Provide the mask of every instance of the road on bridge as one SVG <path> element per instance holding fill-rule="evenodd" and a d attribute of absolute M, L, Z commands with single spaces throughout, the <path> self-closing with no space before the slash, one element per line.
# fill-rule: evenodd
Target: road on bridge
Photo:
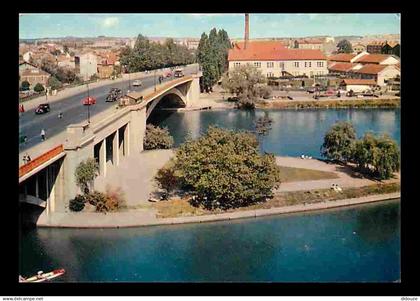
<path fill-rule="evenodd" d="M 86 91 L 64 98 L 61 100 L 50 103 L 51 111 L 48 113 L 40 115 L 35 115 L 35 109 L 28 110 L 21 115 L 19 122 L 19 128 L 21 133 L 27 136 L 27 142 L 19 147 L 20 153 L 42 142 L 40 135 L 42 129 L 46 129 L 46 139 L 59 134 L 66 130 L 67 125 L 83 122 L 87 120 L 87 107 L 82 104 L 82 99 L 87 96 L 87 87 Z M 96 104 L 89 107 L 91 117 L 104 111 L 112 106 L 116 106 L 116 102 L 106 102 L 105 100 L 108 93 L 111 88 L 120 88 L 125 94 L 129 88 L 129 81 L 114 83 L 91 89 L 89 89 L 89 95 L 96 98 Z M 133 87 L 131 79 L 131 87 L 130 91 L 141 91 L 151 87 L 158 83 L 158 75 L 163 72 L 156 72 L 156 80 L 152 70 L 151 75 L 141 79 L 143 85 L 139 87 Z M 188 66 L 184 68 L 184 74 L 189 75 L 194 73 L 198 70 L 196 66 Z M 58 116 L 59 111 L 63 113 L 63 117 L 59 120 Z M 172 77 L 164 79 L 164 82 L 175 79 Z"/>

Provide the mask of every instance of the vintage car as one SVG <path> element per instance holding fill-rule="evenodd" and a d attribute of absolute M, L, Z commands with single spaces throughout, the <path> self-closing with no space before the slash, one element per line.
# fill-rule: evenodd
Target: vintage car
<path fill-rule="evenodd" d="M 106 102 L 114 102 L 120 99 L 123 95 L 122 90 L 118 88 L 112 88 L 109 92 L 109 93 L 106 98 Z"/>
<path fill-rule="evenodd" d="M 46 113 L 50 111 L 50 105 L 45 103 L 43 104 L 38 105 L 38 106 L 35 111 L 35 114 L 42 114 Z"/>
<path fill-rule="evenodd" d="M 89 97 L 84 98 L 82 101 L 83 105 L 92 105 L 96 104 L 96 99 L 92 97 L 89 96 Z"/>

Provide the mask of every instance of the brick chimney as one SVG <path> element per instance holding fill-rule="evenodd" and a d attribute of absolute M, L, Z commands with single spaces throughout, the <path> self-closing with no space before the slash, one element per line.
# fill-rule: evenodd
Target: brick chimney
<path fill-rule="evenodd" d="M 248 42 L 249 38 L 249 14 L 245 14 L 245 34 L 244 49 L 248 48 L 247 47 Z"/>

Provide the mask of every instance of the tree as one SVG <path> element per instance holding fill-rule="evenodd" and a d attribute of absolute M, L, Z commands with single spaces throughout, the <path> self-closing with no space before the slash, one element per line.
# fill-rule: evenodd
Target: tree
<path fill-rule="evenodd" d="M 336 51 L 339 53 L 352 53 L 353 51 L 351 43 L 347 40 L 344 39 L 344 40 L 339 41 L 339 43 L 337 45 L 338 50 Z"/>
<path fill-rule="evenodd" d="M 363 138 L 356 142 L 352 156 L 353 163 L 356 163 L 360 171 L 380 179 L 388 179 L 392 176 L 393 172 L 399 171 L 400 161 L 400 154 L 398 146 L 389 136 L 385 135 L 378 137 L 375 136 L 371 133 L 366 133 Z"/>
<path fill-rule="evenodd" d="M 147 124 L 146 129 L 143 145 L 145 150 L 160 149 L 170 149 L 173 145 L 174 141 L 167 128 L 161 128 L 157 126 L 156 127 L 150 124 Z"/>
<path fill-rule="evenodd" d="M 94 180 L 98 175 L 99 166 L 95 159 L 91 158 L 87 159 L 87 160 L 80 162 L 75 171 L 76 184 L 77 184 L 83 193 L 88 194 L 92 185 Z"/>
<path fill-rule="evenodd" d="M 26 91 L 30 89 L 30 84 L 29 82 L 25 80 L 25 82 L 24 80 L 21 84 L 21 91 Z"/>
<path fill-rule="evenodd" d="M 43 92 L 45 89 L 43 85 L 39 83 L 37 83 L 34 87 L 34 91 L 38 93 Z"/>
<path fill-rule="evenodd" d="M 280 179 L 279 174 L 279 168 L 276 164 L 274 156 L 270 154 L 260 155 L 258 149 L 258 142 L 254 134 L 247 132 L 239 132 L 212 127 L 208 127 L 207 133 L 196 140 L 188 140 L 177 149 L 173 163 L 174 173 L 179 180 L 178 186 L 189 188 L 197 198 L 194 203 L 209 209 L 216 208 L 226 209 L 244 206 L 265 201 L 273 195 L 273 188 L 278 187 Z"/>
<path fill-rule="evenodd" d="M 255 108 L 255 104 L 261 96 L 265 95 L 264 89 L 261 87 L 266 83 L 266 79 L 263 75 L 260 70 L 253 66 L 249 65 L 240 66 L 229 72 L 229 74 L 225 74 L 222 79 L 222 87 L 229 92 L 235 94 L 239 99 L 238 108 Z"/>
<path fill-rule="evenodd" d="M 64 45 L 63 49 L 64 53 L 69 53 L 69 49 L 67 45 Z"/>
<path fill-rule="evenodd" d="M 355 141 L 356 137 L 356 133 L 352 124 L 348 122 L 338 122 L 331 127 L 324 137 L 324 141 L 321 147 L 321 154 L 328 159 L 337 161 L 346 162 L 350 160 L 352 155 L 353 148 Z"/>
<path fill-rule="evenodd" d="M 272 127 L 273 120 L 269 117 L 268 116 L 265 116 L 258 118 L 255 123 L 255 129 L 257 136 L 259 139 L 261 146 L 262 151 L 263 149 L 263 140 L 264 136 L 267 136 Z"/>
<path fill-rule="evenodd" d="M 48 85 L 52 90 L 56 90 L 62 87 L 62 83 L 54 76 L 51 76 L 48 80 Z"/>

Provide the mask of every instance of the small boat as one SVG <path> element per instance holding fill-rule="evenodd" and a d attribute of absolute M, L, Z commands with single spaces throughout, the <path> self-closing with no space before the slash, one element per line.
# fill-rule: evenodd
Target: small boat
<path fill-rule="evenodd" d="M 65 271 L 64 269 L 59 269 L 46 273 L 41 272 L 43 271 L 39 271 L 37 275 L 27 278 L 25 278 L 21 276 L 19 276 L 19 282 L 28 283 L 33 283 L 42 282 L 53 279 L 62 275 L 66 272 Z"/>

